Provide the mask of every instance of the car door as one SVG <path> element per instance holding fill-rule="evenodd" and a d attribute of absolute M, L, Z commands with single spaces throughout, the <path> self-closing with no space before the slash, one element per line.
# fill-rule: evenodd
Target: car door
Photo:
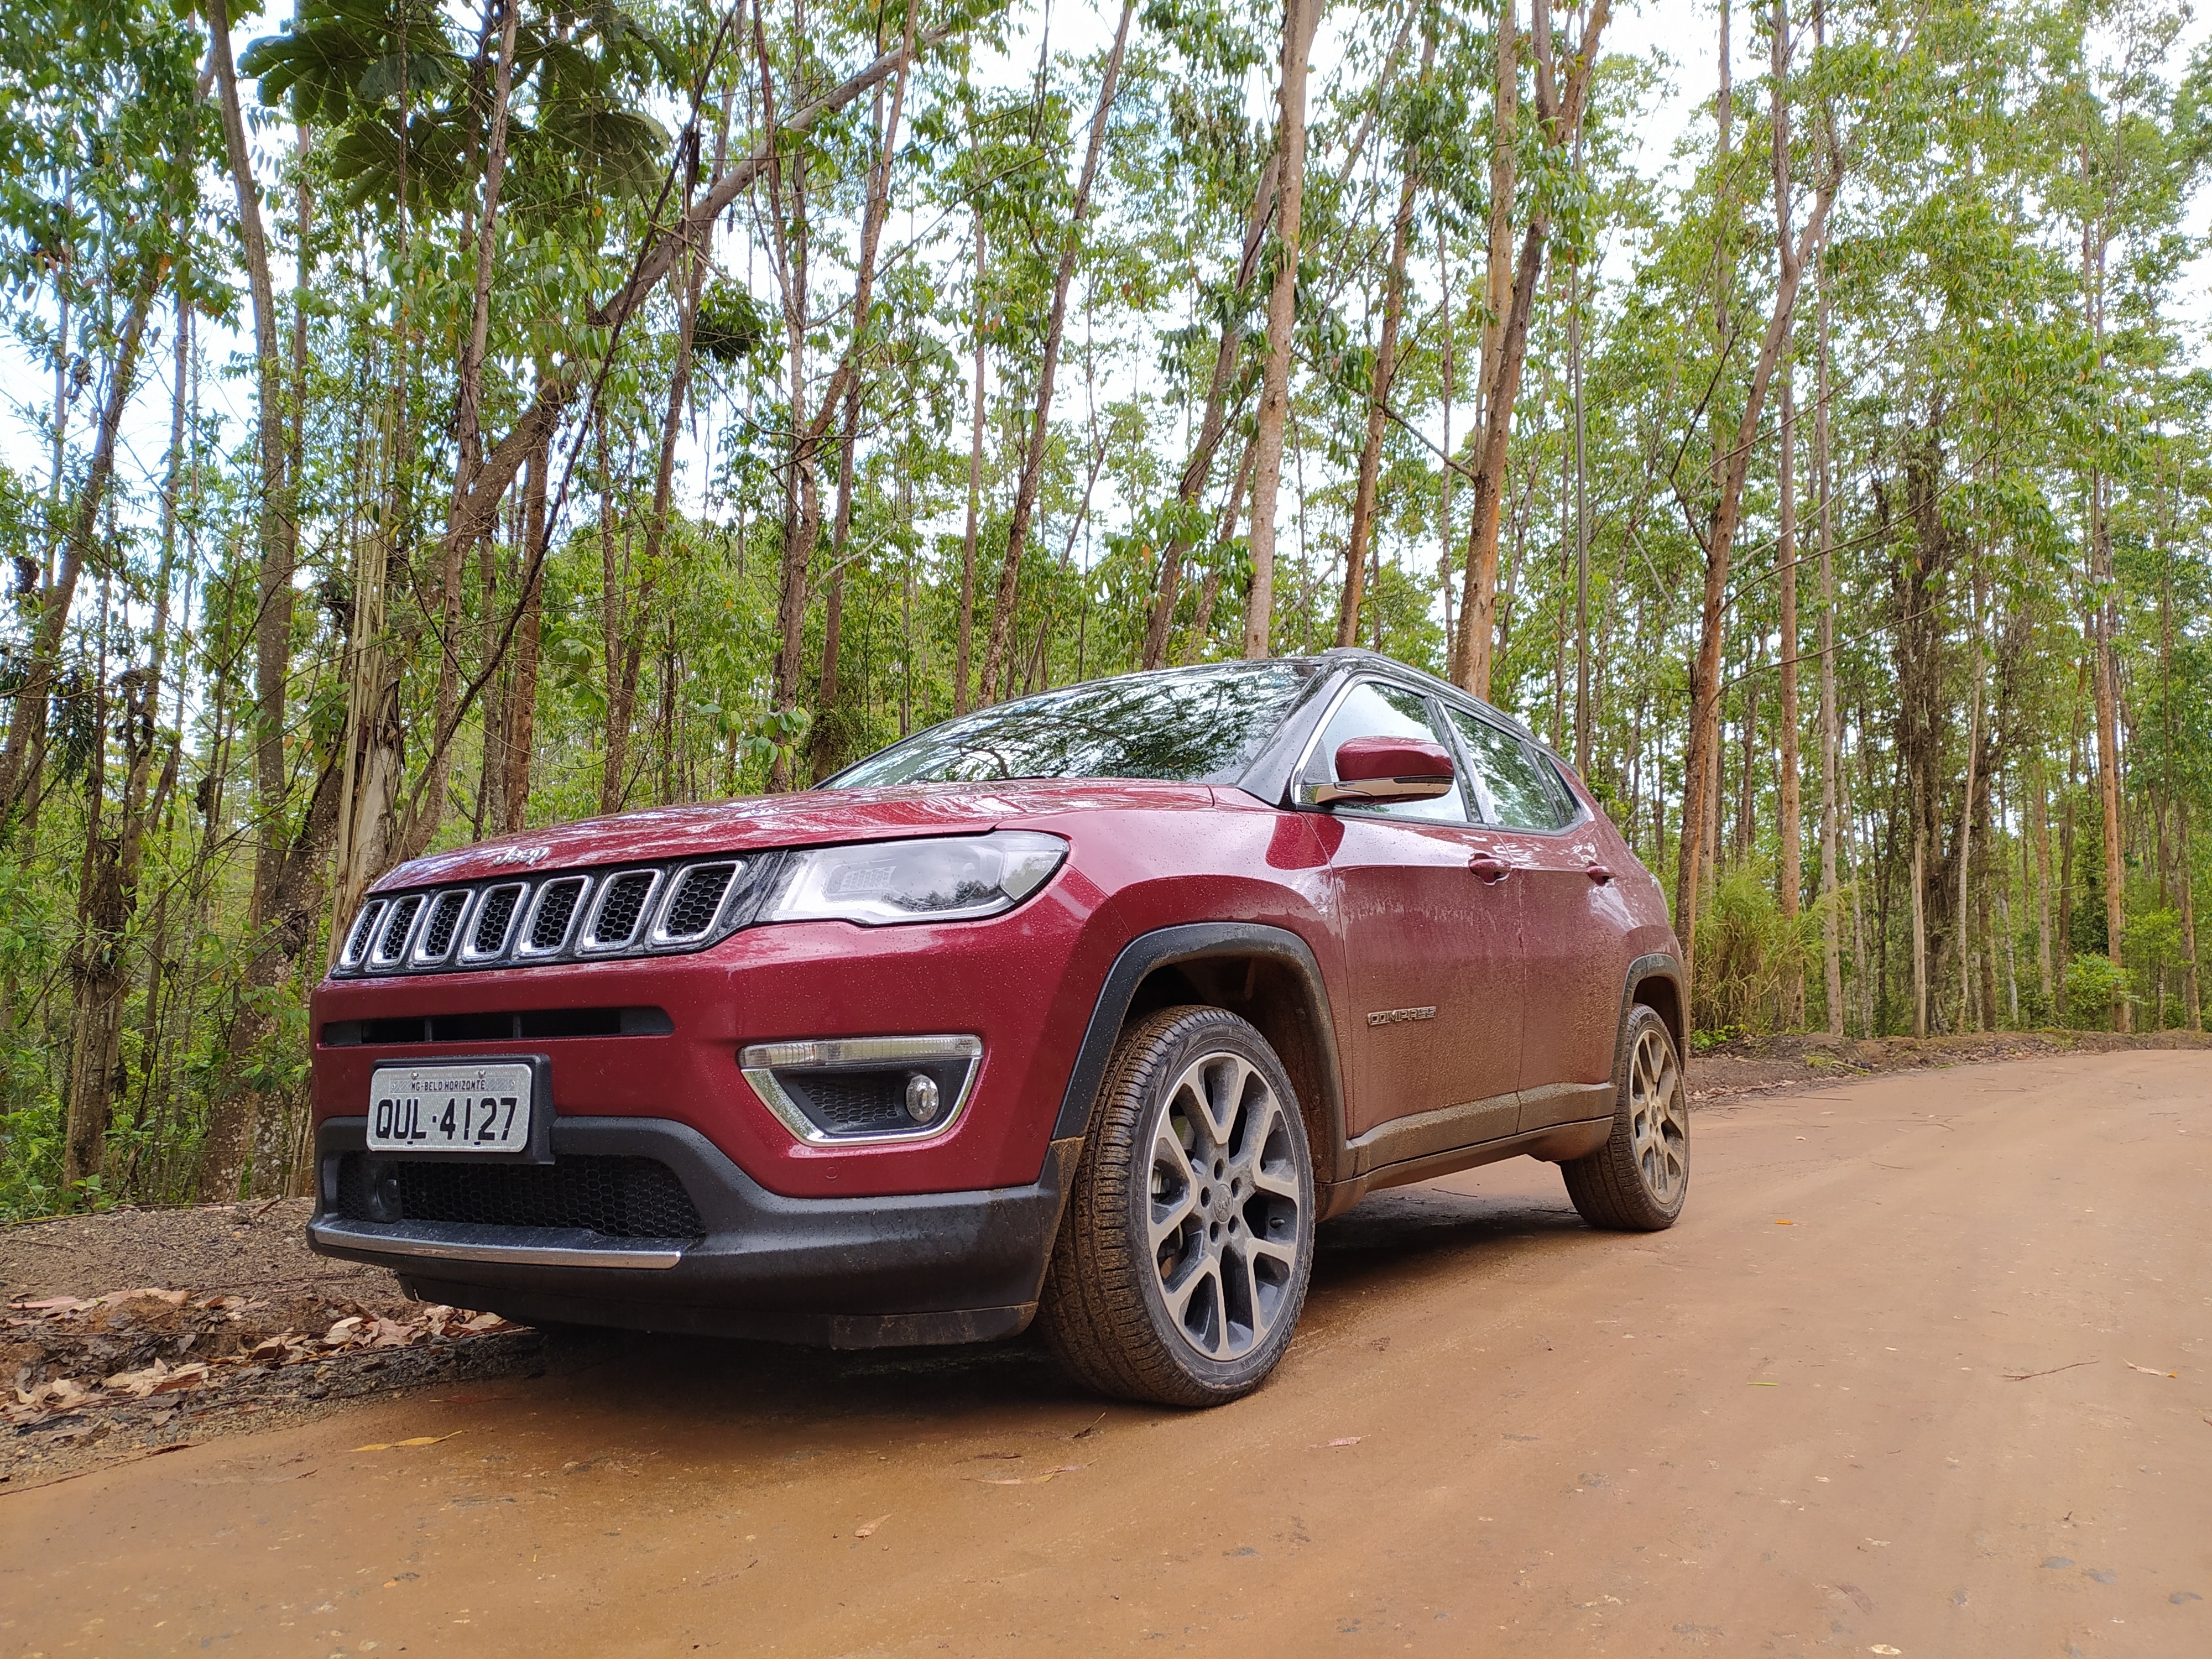
<path fill-rule="evenodd" d="M 1545 757 L 1519 736 L 1475 714 L 1454 707 L 1448 716 L 1461 741 L 1496 855 L 1510 865 L 1521 896 L 1526 996 L 1516 1073 L 1522 1097 L 1518 1127 L 1524 1133 L 1558 1123 L 1605 1115 L 1609 1101 L 1622 988 L 1619 943 L 1626 932 L 1624 908 L 1579 803 Z"/>
<path fill-rule="evenodd" d="M 1443 798 L 1377 805 L 1339 803 L 1332 815 L 1332 863 L 1338 880 L 1339 923 L 1355 1006 L 1355 1088 L 1346 1109 L 1346 1131 L 1352 1139 L 1396 1120 L 1490 1100 L 1491 1112 L 1473 1111 L 1451 1124 L 1453 1141 L 1462 1145 L 1514 1132 L 1522 1009 L 1522 922 L 1518 894 L 1510 883 L 1486 882 L 1470 868 L 1470 801 L 1462 785 Z M 1411 737 L 1450 747 L 1429 699 L 1415 690 L 1380 679 L 1361 679 L 1348 688 L 1328 716 L 1302 771 L 1301 786 L 1336 781 L 1333 757 L 1339 745 L 1357 736 Z"/>

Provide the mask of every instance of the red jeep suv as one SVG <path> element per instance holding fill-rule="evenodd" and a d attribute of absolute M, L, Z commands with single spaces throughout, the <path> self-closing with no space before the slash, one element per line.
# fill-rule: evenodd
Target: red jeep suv
<path fill-rule="evenodd" d="M 1111 1395 L 1192 1406 L 1229 1401 L 1260 1384 L 1286 1350 L 1309 1284 L 1316 1226 L 1374 1190 L 1521 1154 L 1559 1164 L 1577 1210 L 1598 1227 L 1656 1230 L 1674 1221 L 1687 1186 L 1680 969 L 1661 890 L 1570 771 L 1512 720 L 1439 681 L 1365 651 L 1127 675 L 998 705 L 915 734 L 805 793 L 630 813 L 433 855 L 394 869 L 364 902 L 313 1002 L 317 1249 L 393 1268 L 414 1294 L 526 1320 L 873 1346 L 1006 1338 L 1035 1323 L 1075 1376 Z"/>

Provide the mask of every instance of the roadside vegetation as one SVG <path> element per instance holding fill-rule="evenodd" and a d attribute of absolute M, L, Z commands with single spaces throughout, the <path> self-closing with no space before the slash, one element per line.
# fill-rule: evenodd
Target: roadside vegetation
<path fill-rule="evenodd" d="M 1 454 L 0 1214 L 286 1193 L 301 1180 L 307 993 L 367 884 L 422 851 L 599 812 L 803 787 L 889 740 L 981 702 L 1133 668 L 1361 643 L 1444 675 L 1523 719 L 1580 769 L 1670 892 L 1705 1032 L 1893 1034 L 2202 1025 L 2194 879 L 2212 866 L 2212 476 L 2198 197 L 2212 149 L 2212 60 L 2157 0 L 1679 4 L 1672 63 L 1623 52 L 1607 3 L 1155 0 L 1097 9 L 647 0 L 301 0 L 257 15 L 216 1 L 25 0 L 0 14 L 0 257 L 12 431 Z M 1717 60 L 1681 124 L 1669 85 Z"/>

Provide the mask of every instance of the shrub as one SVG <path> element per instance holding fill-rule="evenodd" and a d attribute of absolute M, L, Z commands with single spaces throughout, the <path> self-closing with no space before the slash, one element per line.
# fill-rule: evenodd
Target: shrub
<path fill-rule="evenodd" d="M 2126 991 L 2126 975 L 2105 955 L 2084 953 L 2071 957 L 2066 970 L 2066 984 L 2069 1024 L 2075 1029 L 2105 1029 L 2112 1024 L 2112 1009 Z"/>
<path fill-rule="evenodd" d="M 1778 1024 L 1783 986 L 1793 976 L 1802 979 L 1815 961 L 1819 947 L 1818 911 L 1803 912 L 1794 921 L 1783 917 L 1767 872 L 1757 865 L 1744 865 L 1719 875 L 1698 931 L 1693 991 L 1697 1005 L 1695 1024 L 1704 1030 L 1731 1026 L 1749 1030 L 1773 1030 Z"/>

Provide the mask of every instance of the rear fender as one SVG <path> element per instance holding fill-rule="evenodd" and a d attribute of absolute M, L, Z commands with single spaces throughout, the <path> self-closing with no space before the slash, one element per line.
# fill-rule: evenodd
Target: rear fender
<path fill-rule="evenodd" d="M 1667 1025 L 1676 1048 L 1678 1062 L 1686 1065 L 1688 1045 L 1686 1022 L 1686 1002 L 1680 960 L 1669 954 L 1656 953 L 1639 957 L 1631 963 L 1625 976 L 1616 1043 L 1615 1076 L 1619 1075 L 1619 1043 L 1625 1032 L 1632 1007 L 1640 1003 L 1653 1006 Z"/>

